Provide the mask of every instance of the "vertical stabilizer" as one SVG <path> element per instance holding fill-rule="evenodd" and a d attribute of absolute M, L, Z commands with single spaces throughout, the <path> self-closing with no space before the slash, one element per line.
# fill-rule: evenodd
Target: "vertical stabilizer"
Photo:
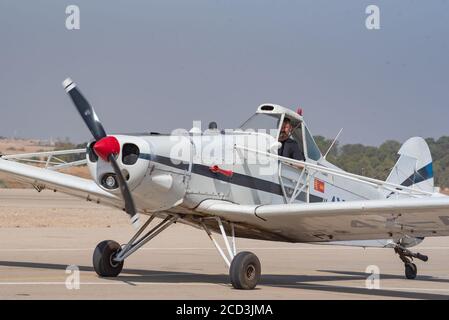
<path fill-rule="evenodd" d="M 386 181 L 389 182 L 429 192 L 433 192 L 434 188 L 433 167 L 431 154 L 428 146 L 425 140 L 420 137 L 414 137 L 409 139 L 403 144 L 398 152 L 399 158 L 389 175 Z M 387 197 L 391 196 L 393 193 L 388 192 Z"/>

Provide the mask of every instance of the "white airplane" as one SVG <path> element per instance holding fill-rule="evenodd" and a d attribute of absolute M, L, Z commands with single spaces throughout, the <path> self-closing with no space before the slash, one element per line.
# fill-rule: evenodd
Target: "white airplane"
<path fill-rule="evenodd" d="M 237 252 L 235 238 L 244 238 L 299 243 L 327 244 L 392 248 L 404 263 L 406 278 L 413 279 L 417 274 L 417 267 L 412 261 L 414 257 L 427 262 L 427 256 L 412 252 L 408 248 L 418 244 L 426 237 L 449 236 L 449 198 L 435 191 L 431 155 L 425 140 L 417 137 L 408 139 L 399 150 L 399 159 L 385 182 L 346 172 L 329 163 L 319 150 L 301 114 L 274 104 L 262 104 L 253 116 L 235 131 L 219 131 L 214 124 L 206 131 L 194 130 L 169 134 L 107 134 L 93 109 L 70 79 L 65 79 L 63 85 L 95 139 L 88 144 L 87 149 L 4 156 L 0 159 L 0 170 L 30 183 L 39 191 L 45 188 L 66 193 L 124 210 L 130 217 L 132 225 L 139 226 L 141 214 L 149 217 L 125 246 L 109 240 L 100 242 L 94 250 L 93 267 L 100 277 L 116 277 L 122 271 L 124 260 L 172 224 L 180 222 L 202 229 L 207 233 L 228 267 L 232 287 L 239 289 L 253 289 L 260 279 L 261 265 L 256 255 L 250 252 Z M 292 127 L 289 138 L 303 150 L 304 161 L 278 155 L 280 129 L 288 118 Z M 86 163 L 94 180 L 61 173 L 58 169 Z M 68 154 L 85 151 L 87 160 L 68 163 L 56 160 L 62 154 Z M 23 160 L 36 160 L 36 156 L 48 156 L 44 167 L 26 164 Z M 214 239 L 212 232 L 222 233 L 224 248 Z M 156 218 L 156 225 L 150 228 L 150 224 Z"/>

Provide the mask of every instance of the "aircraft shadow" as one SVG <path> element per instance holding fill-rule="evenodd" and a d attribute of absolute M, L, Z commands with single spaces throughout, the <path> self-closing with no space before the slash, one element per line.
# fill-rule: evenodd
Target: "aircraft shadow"
<path fill-rule="evenodd" d="M 337 274 L 350 276 L 354 279 L 366 279 L 369 274 L 362 272 L 347 271 L 337 270 L 316 270 L 319 272 L 324 272 Z M 448 279 L 440 278 L 436 278 L 432 276 L 420 275 L 418 269 L 418 274 L 416 279 L 406 281 L 412 283 L 416 281 L 422 281 L 442 283 L 448 283 L 449 285 L 449 277 Z M 405 279 L 405 275 L 399 275 L 401 276 L 396 275 L 380 273 L 380 278 L 383 279 L 396 279 L 401 278 Z"/>
<path fill-rule="evenodd" d="M 345 293 L 372 296 L 398 298 L 425 299 L 449 299 L 449 295 L 443 294 L 414 292 L 383 289 L 379 289 L 371 290 L 366 288 L 323 284 L 314 282 L 338 281 L 351 280 L 365 280 L 368 274 L 361 272 L 344 271 L 332 270 L 317 270 L 321 272 L 333 273 L 337 275 L 283 275 L 263 274 L 259 284 L 272 287 L 278 287 L 295 289 Z M 131 285 L 138 283 L 152 282 L 157 283 L 211 283 L 230 287 L 228 274 L 204 274 L 187 272 L 171 271 L 147 270 L 124 268 L 120 276 L 113 278 L 102 278 L 109 281 L 122 281 Z M 58 270 L 66 270 L 67 265 L 50 263 L 39 263 L 20 261 L 0 261 L 0 266 L 9 267 L 16 267 L 37 269 Z M 407 280 L 408 284 L 416 281 L 428 281 L 449 283 L 449 279 L 439 279 L 427 276 L 419 276 L 414 280 Z M 95 272 L 92 266 L 78 266 L 80 271 L 85 272 Z M 388 274 L 381 274 L 381 279 L 397 279 L 401 276 Z"/>

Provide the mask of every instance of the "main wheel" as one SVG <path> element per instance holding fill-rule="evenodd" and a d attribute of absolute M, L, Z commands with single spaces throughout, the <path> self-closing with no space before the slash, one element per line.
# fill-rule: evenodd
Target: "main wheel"
<path fill-rule="evenodd" d="M 241 252 L 233 258 L 231 263 L 230 270 L 230 277 L 232 285 L 236 289 L 240 289 L 249 290 L 255 288 L 260 278 L 261 272 L 261 267 L 260 262 L 256 255 L 250 252 Z"/>
<path fill-rule="evenodd" d="M 405 266 L 405 275 L 407 279 L 415 279 L 417 274 L 417 268 L 415 264 L 413 263 L 406 263 Z"/>
<path fill-rule="evenodd" d="M 104 277 L 115 277 L 119 275 L 123 268 L 124 261 L 118 262 L 113 261 L 113 259 L 116 254 L 122 247 L 116 242 L 111 240 L 106 240 L 99 243 L 96 247 L 93 254 L 93 265 L 94 269 L 99 276 Z"/>

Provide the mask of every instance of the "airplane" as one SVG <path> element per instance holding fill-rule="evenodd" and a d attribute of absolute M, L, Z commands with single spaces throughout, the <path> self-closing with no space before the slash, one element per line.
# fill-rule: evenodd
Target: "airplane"
<path fill-rule="evenodd" d="M 259 106 L 256 113 L 235 130 L 219 130 L 216 123 L 212 122 L 209 129 L 203 132 L 198 127 L 188 130 L 176 130 L 170 133 L 107 134 L 95 111 L 72 80 L 68 78 L 63 82 L 63 86 L 93 137 L 84 149 L 69 150 L 13 155 L 3 155 L 0 159 L 0 170 L 22 180 L 29 182 L 39 191 L 46 189 L 58 191 L 123 210 L 128 214 L 131 223 L 137 230 L 134 236 L 124 245 L 108 239 L 99 243 L 93 253 L 93 267 L 99 277 L 117 277 L 123 269 L 125 259 L 177 221 L 206 232 L 228 269 L 232 288 L 248 290 L 256 288 L 261 276 L 261 265 L 257 256 L 250 251 L 237 252 L 236 238 L 245 238 L 284 242 L 388 248 L 395 251 L 404 265 L 405 277 L 410 280 L 417 277 L 417 268 L 412 259 L 427 261 L 427 256 L 410 250 L 426 237 L 449 236 L 449 198 L 435 189 L 431 154 L 425 140 L 419 137 L 409 138 L 398 151 L 399 158 L 385 181 L 346 172 L 327 161 L 317 146 L 300 109 L 296 112 L 276 104 L 266 103 Z M 304 159 L 295 159 L 279 155 L 281 126 L 287 121 L 292 125 L 288 136 L 302 151 Z M 61 168 L 86 164 L 93 179 L 87 179 L 60 172 Z M 85 159 L 71 162 L 61 161 L 61 154 L 85 153 Z M 41 156 L 49 157 L 39 166 L 26 163 Z M 223 246 L 215 238 L 215 233 L 223 237 Z M 141 216 L 149 217 L 142 225 Z"/>

